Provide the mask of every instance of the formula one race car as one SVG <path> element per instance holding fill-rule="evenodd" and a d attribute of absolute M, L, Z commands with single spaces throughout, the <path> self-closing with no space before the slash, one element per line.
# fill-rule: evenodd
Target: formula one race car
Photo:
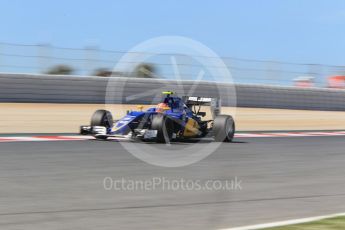
<path fill-rule="evenodd" d="M 85 135 L 92 135 L 98 139 L 106 139 L 109 137 L 124 137 L 129 139 L 150 140 L 154 140 L 161 143 L 167 143 L 173 140 L 180 140 L 190 138 L 199 138 L 207 136 L 212 136 L 216 142 L 231 142 L 234 136 L 235 130 L 235 124 L 233 118 L 229 115 L 219 115 L 220 111 L 220 99 L 200 97 L 195 97 L 185 96 L 181 98 L 173 96 L 173 92 L 163 92 L 165 95 L 161 103 L 156 106 L 145 111 L 130 111 L 121 119 L 114 123 L 112 115 L 108 110 L 97 110 L 92 117 L 90 126 L 81 126 L 80 130 L 80 134 Z M 208 120 L 201 119 L 206 116 L 206 112 L 200 112 L 201 106 L 211 106 L 211 111 L 212 119 Z"/>

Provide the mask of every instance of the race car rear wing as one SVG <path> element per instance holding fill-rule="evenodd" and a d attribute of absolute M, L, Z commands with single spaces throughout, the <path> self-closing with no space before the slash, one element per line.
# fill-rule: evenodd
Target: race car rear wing
<path fill-rule="evenodd" d="M 182 98 L 187 107 L 191 108 L 192 107 L 196 105 L 199 106 L 210 106 L 211 113 L 213 118 L 214 118 L 221 113 L 221 99 L 219 98 L 209 98 L 205 97 L 187 96 L 183 96 Z"/>

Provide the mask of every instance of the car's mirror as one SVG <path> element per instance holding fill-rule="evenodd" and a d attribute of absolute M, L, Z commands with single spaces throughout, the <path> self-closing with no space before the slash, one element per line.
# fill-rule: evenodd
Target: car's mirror
<path fill-rule="evenodd" d="M 206 115 L 206 112 L 198 112 L 197 115 L 203 117 L 207 116 Z"/>

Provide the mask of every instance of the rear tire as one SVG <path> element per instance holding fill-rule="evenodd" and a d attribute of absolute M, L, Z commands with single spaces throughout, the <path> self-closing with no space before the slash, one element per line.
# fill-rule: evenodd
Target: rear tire
<path fill-rule="evenodd" d="M 153 130 L 157 130 L 157 133 L 156 142 L 161 143 L 168 143 L 171 141 L 173 133 L 174 127 L 173 120 L 167 116 L 166 116 L 163 114 L 157 114 L 153 116 L 151 125 L 151 129 Z"/>
<path fill-rule="evenodd" d="M 213 128 L 214 138 L 216 142 L 231 142 L 233 139 L 235 132 L 235 123 L 231 115 L 218 115 L 214 120 L 213 124 Z"/>

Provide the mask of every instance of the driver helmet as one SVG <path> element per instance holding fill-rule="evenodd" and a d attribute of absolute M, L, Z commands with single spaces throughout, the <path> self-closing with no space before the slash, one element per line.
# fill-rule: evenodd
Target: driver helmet
<path fill-rule="evenodd" d="M 156 107 L 156 112 L 158 112 L 162 113 L 168 110 L 170 110 L 170 106 L 169 108 L 168 104 L 164 103 L 159 103 Z"/>

